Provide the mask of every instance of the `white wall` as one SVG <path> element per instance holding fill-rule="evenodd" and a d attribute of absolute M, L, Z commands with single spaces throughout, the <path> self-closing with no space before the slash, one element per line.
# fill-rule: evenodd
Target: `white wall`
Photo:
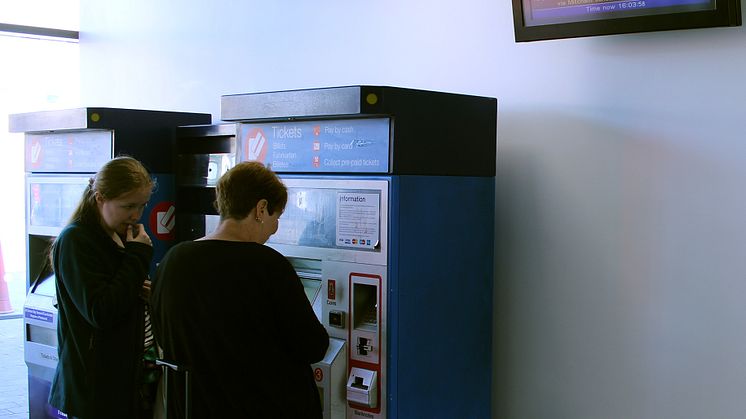
<path fill-rule="evenodd" d="M 212 1 L 151 2 L 142 0 L 82 1 L 81 37 L 82 105 L 211 112 L 218 121 L 220 94 L 357 84 L 392 85 L 498 97 L 499 105 L 497 197 L 498 214 L 495 331 L 495 418 L 743 418 L 746 414 L 746 239 L 746 82 L 746 28 L 723 28 L 614 36 L 520 44 L 513 43 L 511 2 L 479 0 L 454 2 L 346 1 L 306 2 Z"/>
<path fill-rule="evenodd" d="M 78 106 L 80 88 L 78 80 L 79 67 L 78 46 L 74 43 L 36 39 L 30 37 L 0 36 L 0 54 L 7 58 L 0 67 L 0 177 L 3 181 L 2 188 L 3 205 L 0 211 L 0 257 L 4 263 L 6 281 L 19 280 L 25 285 L 19 287 L 21 301 L 25 298 L 26 250 L 25 213 L 24 134 L 9 132 L 8 115 L 35 111 L 70 108 Z M 12 304 L 17 309 L 23 305 Z"/>

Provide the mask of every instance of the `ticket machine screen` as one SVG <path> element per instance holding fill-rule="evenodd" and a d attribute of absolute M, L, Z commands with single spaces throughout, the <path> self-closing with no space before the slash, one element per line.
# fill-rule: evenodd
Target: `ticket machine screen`
<path fill-rule="evenodd" d="M 305 278 L 302 277 L 300 278 L 304 288 L 304 290 L 309 301 L 312 305 L 318 294 L 321 287 L 321 280 L 317 279 Z"/>
<path fill-rule="evenodd" d="M 270 238 L 270 243 L 328 248 L 347 248 L 372 251 L 378 250 L 380 235 L 381 198 L 378 190 L 358 190 L 288 187 L 288 201 L 277 233 Z"/>

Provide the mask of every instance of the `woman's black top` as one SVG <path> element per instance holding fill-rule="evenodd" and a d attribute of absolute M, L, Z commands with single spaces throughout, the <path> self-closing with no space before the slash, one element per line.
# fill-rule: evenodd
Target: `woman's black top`
<path fill-rule="evenodd" d="M 143 282 L 147 277 L 153 250 L 151 246 L 136 242 L 128 242 L 122 249 L 106 234 L 101 226 L 73 223 L 66 227 L 57 238 L 53 250 L 53 267 L 56 277 L 58 316 L 58 352 L 59 360 L 53 380 L 48 403 L 69 415 L 82 418 L 138 418 L 139 392 L 144 340 L 144 302 L 140 297 Z"/>
<path fill-rule="evenodd" d="M 158 267 L 151 299 L 154 333 L 167 359 L 189 368 L 193 377 L 191 404 L 194 418 L 321 418 L 321 405 L 310 364 L 322 360 L 329 344 L 328 334 L 313 312 L 298 276 L 286 258 L 272 248 L 256 243 L 204 240 L 181 243 L 170 249 Z M 169 387 L 169 417 L 183 417 L 184 393 L 181 381 L 173 380 Z"/>

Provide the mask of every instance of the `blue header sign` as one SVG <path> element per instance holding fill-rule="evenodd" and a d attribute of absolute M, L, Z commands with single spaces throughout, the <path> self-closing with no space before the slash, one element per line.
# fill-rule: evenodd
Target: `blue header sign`
<path fill-rule="evenodd" d="M 113 157 L 113 131 L 97 130 L 95 131 L 60 132 L 45 134 L 25 134 L 25 171 L 40 173 L 55 172 L 78 173 L 96 173 L 100 167 Z"/>
<path fill-rule="evenodd" d="M 240 125 L 237 152 L 237 161 L 259 161 L 271 167 L 274 171 L 287 173 L 298 172 L 371 173 L 388 173 L 390 149 L 390 118 L 368 118 L 366 119 L 350 119 L 256 123 L 244 123 Z"/>

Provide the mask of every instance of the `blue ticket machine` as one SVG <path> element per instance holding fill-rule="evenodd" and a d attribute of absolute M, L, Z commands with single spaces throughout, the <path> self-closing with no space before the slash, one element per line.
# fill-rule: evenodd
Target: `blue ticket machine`
<path fill-rule="evenodd" d="M 277 233 L 266 243 L 284 254 L 295 267 L 315 312 L 331 336 L 331 344 L 324 360 L 312 366 L 322 400 L 324 418 L 486 418 L 491 416 L 492 298 L 494 264 L 494 184 L 496 152 L 496 99 L 391 87 L 351 86 L 344 87 L 222 96 L 221 114 L 234 138 L 235 161 L 260 160 L 280 174 L 290 193 Z M 200 235 L 210 231 L 217 221 L 207 213 L 189 218 L 197 225 L 187 229 Z"/>
<path fill-rule="evenodd" d="M 104 163 L 116 156 L 127 155 L 137 158 L 149 169 L 158 186 L 141 221 L 153 242 L 155 255 L 151 271 L 175 239 L 173 148 L 175 127 L 182 125 L 211 123 L 211 114 L 203 114 L 108 108 L 80 108 L 74 109 L 26 113 L 10 115 L 9 122 L 10 132 L 25 132 L 27 283 L 28 294 L 24 308 L 25 335 L 24 350 L 28 373 L 30 419 L 67 417 L 47 404 L 47 400 L 58 359 L 56 291 L 55 278 L 48 260 L 49 247 L 64 226 L 77 205 L 89 180 Z"/>

